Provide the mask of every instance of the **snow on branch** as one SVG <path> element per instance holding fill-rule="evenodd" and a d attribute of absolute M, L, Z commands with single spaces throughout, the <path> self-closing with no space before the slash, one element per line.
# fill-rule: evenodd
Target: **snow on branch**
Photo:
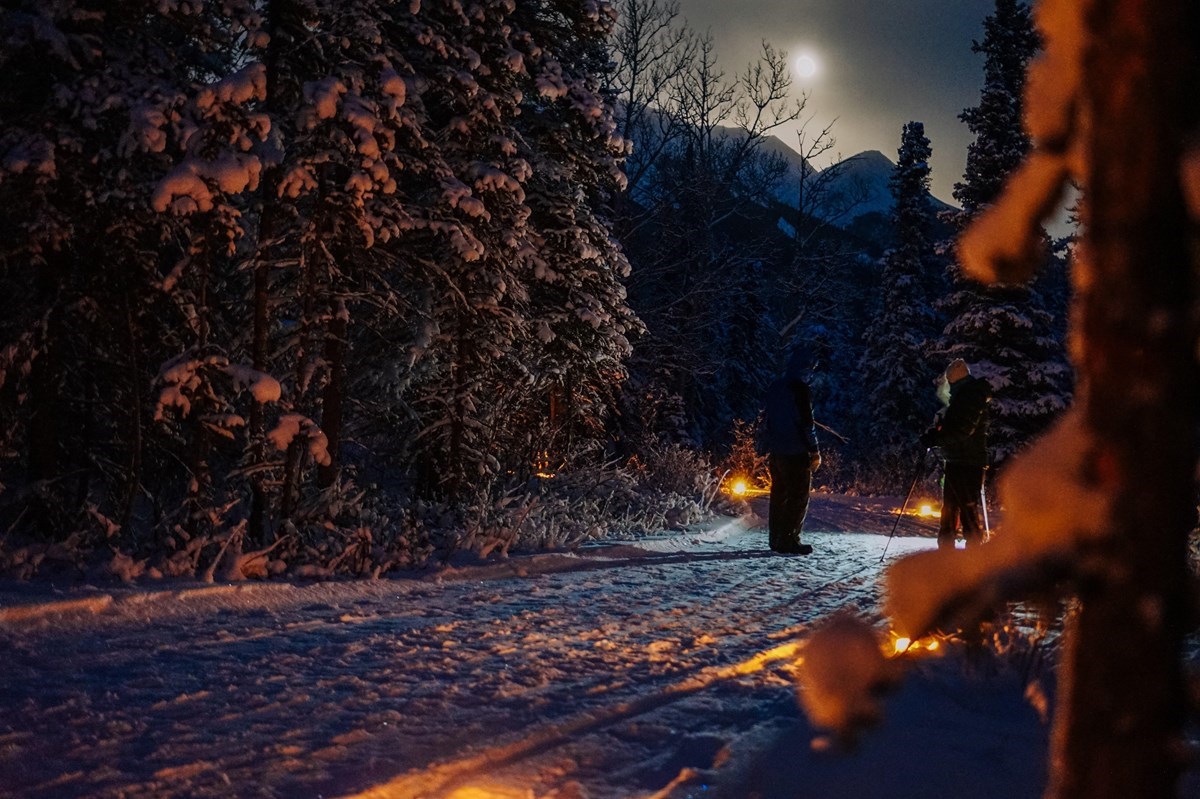
<path fill-rule="evenodd" d="M 328 440 L 326 435 L 317 424 L 307 417 L 300 414 L 284 414 L 279 419 L 277 426 L 267 433 L 267 437 L 279 451 L 286 451 L 297 437 L 303 437 L 307 442 L 307 448 L 316 463 L 327 467 L 331 462 L 331 457 L 328 451 Z"/>
<path fill-rule="evenodd" d="M 832 618 L 813 633 L 805 644 L 798 665 L 802 689 L 798 694 L 800 702 L 814 726 L 834 732 L 843 745 L 852 744 L 858 731 L 876 724 L 882 717 L 882 697 L 899 677 L 898 665 L 886 659 L 873 627 L 860 618 L 844 612 Z"/>
<path fill-rule="evenodd" d="M 238 390 L 249 390 L 257 402 L 262 403 L 276 402 L 281 398 L 282 389 L 278 380 L 268 374 L 243 365 L 235 364 L 227 364 L 223 370 L 232 377 Z"/>
<path fill-rule="evenodd" d="M 174 215 L 185 216 L 195 213 L 207 213 L 213 209 L 216 191 L 226 195 L 236 195 L 248 190 L 253 191 L 258 187 L 262 166 L 258 156 L 239 153 L 224 153 L 214 160 L 190 159 L 184 161 L 158 183 L 151 200 L 151 205 L 157 213 L 166 213 L 169 208 Z"/>
<path fill-rule="evenodd" d="M 243 365 L 229 363 L 228 359 L 219 355 L 196 357 L 190 353 L 168 361 L 162 366 L 158 379 L 163 386 L 159 394 L 154 417 L 157 422 L 163 419 L 167 408 L 177 408 L 182 416 L 187 417 L 193 409 L 193 403 L 199 400 L 216 400 L 213 383 L 216 376 L 222 374 L 232 378 L 235 391 L 249 391 L 257 402 L 263 404 L 279 401 L 283 390 L 278 380 L 267 374 Z"/>

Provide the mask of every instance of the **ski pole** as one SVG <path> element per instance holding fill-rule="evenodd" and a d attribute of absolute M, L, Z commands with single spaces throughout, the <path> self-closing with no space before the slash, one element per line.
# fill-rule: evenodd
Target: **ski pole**
<path fill-rule="evenodd" d="M 988 513 L 986 493 L 986 469 L 984 479 L 980 487 L 980 499 L 984 528 L 984 541 L 990 540 L 990 526 L 988 517 Z"/>
<path fill-rule="evenodd" d="M 896 519 L 891 532 L 889 536 L 879 562 L 883 562 L 892 539 L 895 533 L 917 483 L 921 476 L 924 474 L 926 457 L 923 453 L 918 462 L 918 469 L 914 476 Z"/>
<path fill-rule="evenodd" d="M 850 443 L 849 439 L 828 426 L 818 421 L 814 420 L 813 425 L 829 433 L 839 440 L 843 443 L 846 444 Z"/>

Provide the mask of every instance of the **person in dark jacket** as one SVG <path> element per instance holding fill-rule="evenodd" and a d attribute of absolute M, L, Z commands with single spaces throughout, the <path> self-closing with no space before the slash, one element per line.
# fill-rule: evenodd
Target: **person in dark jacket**
<path fill-rule="evenodd" d="M 811 545 L 801 543 L 800 537 L 808 506 L 812 475 L 822 462 L 813 419 L 812 402 L 807 379 L 814 363 L 803 350 L 796 349 L 789 360 L 785 375 L 770 385 L 764 397 L 764 418 L 760 433 L 760 454 L 767 454 L 771 483 L 769 510 L 769 544 L 772 551 L 784 554 L 811 554 Z"/>
<path fill-rule="evenodd" d="M 987 382 L 971 375 L 969 367 L 965 361 L 958 359 L 951 362 L 940 379 L 938 393 L 946 406 L 938 415 L 933 426 L 920 439 L 924 446 L 939 449 L 943 462 L 943 499 L 938 540 L 939 548 L 954 549 L 956 529 L 960 523 L 965 543 L 969 547 L 980 544 L 985 540 L 979 514 L 984 475 L 988 462 L 987 444 L 988 404 L 991 398 L 991 390 Z"/>

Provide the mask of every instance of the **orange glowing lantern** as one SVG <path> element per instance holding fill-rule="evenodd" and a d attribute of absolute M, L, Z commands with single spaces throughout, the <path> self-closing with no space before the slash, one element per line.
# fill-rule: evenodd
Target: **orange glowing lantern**
<path fill-rule="evenodd" d="M 748 487 L 745 480 L 741 479 L 736 479 L 731 485 L 730 490 L 733 495 L 741 497 L 747 495 Z"/>

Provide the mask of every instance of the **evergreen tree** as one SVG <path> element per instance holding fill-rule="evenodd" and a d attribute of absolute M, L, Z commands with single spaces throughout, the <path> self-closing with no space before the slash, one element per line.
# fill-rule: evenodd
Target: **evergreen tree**
<path fill-rule="evenodd" d="M 1001 462 L 1043 428 L 1069 403 L 1071 374 L 1061 333 L 1063 327 L 1045 310 L 1045 303 L 1035 287 L 1002 286 L 986 288 L 964 277 L 958 264 L 950 265 L 951 292 L 936 304 L 948 320 L 933 356 L 945 361 L 960 357 L 969 363 L 976 374 L 988 380 L 993 388 L 991 435 L 994 460 Z M 996 199 L 1009 173 L 1023 160 L 1030 148 L 1030 140 L 1021 123 L 1026 69 L 1040 45 L 1028 5 L 1017 0 L 996 0 L 994 13 L 986 18 L 984 40 L 973 44 L 973 51 L 985 55 L 985 80 L 979 105 L 965 110 L 960 117 L 976 136 L 969 148 L 966 173 L 953 194 L 963 207 L 962 224 Z"/>
<path fill-rule="evenodd" d="M 564 422 L 559 410 L 597 435 L 600 387 L 617 380 L 635 321 L 625 304 L 621 281 L 628 268 L 604 220 L 604 202 L 620 177 L 611 111 L 600 95 L 597 71 L 613 15 L 606 2 L 582 7 L 551 2 L 516 5 L 502 0 L 481 5 L 469 19 L 457 3 L 425 4 L 418 19 L 437 33 L 417 38 L 432 44 L 422 51 L 420 99 L 425 140 L 438 159 L 435 171 L 443 206 L 418 224 L 423 234 L 418 253 L 434 248 L 435 257 L 416 259 L 403 251 L 400 256 L 428 276 L 416 292 L 412 384 L 404 392 L 419 423 L 414 454 L 424 470 L 425 482 L 436 481 L 451 494 L 488 487 L 501 474 L 527 474 L 535 455 L 551 445 L 549 430 Z"/>
<path fill-rule="evenodd" d="M 256 206 L 259 226 L 251 258 L 257 293 L 265 294 L 270 307 L 259 306 L 264 297 L 256 296 L 253 335 L 247 344 L 258 369 L 270 369 L 286 386 L 280 417 L 269 421 L 269 449 L 248 453 L 255 467 L 255 501 L 261 501 L 259 485 L 278 486 L 270 498 L 277 521 L 291 520 L 307 487 L 326 490 L 340 483 L 347 424 L 357 433 L 358 408 L 366 412 L 371 398 L 350 394 L 365 327 L 403 312 L 395 299 L 395 261 L 385 246 L 408 228 L 410 198 L 399 191 L 404 176 L 421 172 L 420 136 L 407 109 L 407 42 L 397 36 L 397 27 L 412 20 L 408 10 L 380 0 L 281 0 L 266 7 L 265 46 L 256 49 L 266 74 L 268 93 L 261 107 L 270 119 L 274 147 L 263 154 L 268 166 Z"/>
<path fill-rule="evenodd" d="M 217 4 L 69 0 L 49 5 L 28 0 L 0 9 L 6 82 L 0 88 L 0 199 L 8 209 L 0 225 L 0 447 L 21 456 L 4 460 L 5 528 L 65 539 L 86 526 L 120 547 L 157 549 L 172 574 L 213 567 L 223 551 L 236 561 L 243 540 L 277 541 L 280 555 L 308 551 L 355 563 L 385 517 L 367 509 L 355 473 L 425 479 L 419 490 L 483 497 L 522 477 L 555 421 L 546 404 L 570 409 L 560 427 L 590 445 L 601 435 L 602 398 L 620 377 L 636 321 L 624 301 L 625 258 L 610 233 L 605 204 L 621 180 L 618 160 L 624 149 L 600 86 L 613 14 L 607 3 L 485 1 L 466 8 L 453 0 L 401 3 L 386 0 L 231 0 Z"/>
<path fill-rule="evenodd" d="M 106 538 L 137 520 L 162 522 L 185 492 L 184 530 L 210 519 L 211 461 L 254 399 L 246 389 L 256 382 L 233 361 L 224 336 L 228 319 L 219 297 L 237 294 L 239 279 L 230 257 L 243 226 L 234 199 L 257 181 L 257 160 L 246 152 L 267 133 L 247 105 L 262 95 L 261 75 L 224 58 L 257 17 L 252 2 L 195 7 L 170 3 L 76 0 L 48 5 L 35 2 L 7 3 L 0 17 L 5 36 L 0 62 L 6 78 L 0 89 L 0 201 L 5 205 L 0 253 L 0 382 L 4 447 L 22 450 L 25 456 L 5 465 L 4 483 L 23 487 L 8 509 L 28 528 L 59 539 L 100 526 Z M 158 409 L 195 409 L 173 432 L 153 427 L 148 397 L 158 395 Z M 197 85 L 212 85 L 204 115 L 190 119 L 187 101 Z M 182 474 L 182 492 L 158 491 L 163 476 Z"/>
<path fill-rule="evenodd" d="M 1021 163 L 1029 151 L 1031 142 L 1021 120 L 1027 67 L 1040 46 L 1029 6 L 1021 0 L 996 0 L 994 13 L 985 19 L 983 41 L 972 43 L 972 52 L 985 55 L 984 82 L 978 106 L 964 110 L 960 116 L 976 139 L 969 146 L 964 180 L 956 184 L 954 195 L 969 216 L 997 198 L 1007 175 Z"/>
<path fill-rule="evenodd" d="M 860 365 L 867 396 L 864 418 L 870 418 L 869 437 L 876 449 L 866 465 L 869 471 L 895 479 L 916 456 L 915 440 L 929 423 L 936 406 L 929 386 L 937 370 L 931 366 L 927 351 L 940 330 L 931 302 L 938 287 L 939 261 L 930 234 L 934 219 L 929 200 L 931 146 L 921 122 L 908 122 L 903 129 L 897 163 L 889 183 L 895 204 L 890 215 L 895 245 L 882 258 L 880 306 L 864 337 L 865 350 Z"/>
<path fill-rule="evenodd" d="M 624 378 L 624 362 L 631 349 L 630 336 L 642 328 L 626 303 L 625 279 L 629 276 L 629 262 L 612 234 L 608 216 L 613 195 L 625 185 L 617 160 L 624 150 L 607 97 L 602 94 L 600 80 L 608 66 L 608 41 L 613 22 L 613 8 L 607 3 L 590 8 L 565 0 L 542 0 L 518 5 L 514 18 L 530 39 L 544 44 L 526 58 L 527 69 L 537 82 L 553 86 L 553 93 L 530 94 L 516 122 L 532 172 L 526 185 L 530 238 L 538 253 L 528 261 L 529 308 L 519 357 L 533 381 L 525 407 L 527 441 L 508 443 L 511 448 L 538 456 L 546 452 L 558 468 L 567 459 L 598 444 L 612 388 Z"/>

